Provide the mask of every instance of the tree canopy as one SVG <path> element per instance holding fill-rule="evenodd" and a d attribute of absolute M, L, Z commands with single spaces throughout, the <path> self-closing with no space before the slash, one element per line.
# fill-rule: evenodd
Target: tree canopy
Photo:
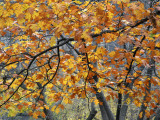
<path fill-rule="evenodd" d="M 0 70 L 1 74 L 0 83 L 0 106 L 3 112 L 7 109 L 9 113 L 13 116 L 24 111 L 31 116 L 36 119 L 40 116 L 45 118 L 48 115 L 47 110 L 58 113 L 64 109 L 66 104 L 72 104 L 73 99 L 88 99 L 88 106 L 92 108 L 88 120 L 94 118 L 96 114 L 96 110 L 91 103 L 99 106 L 103 119 L 118 120 L 127 112 L 123 112 L 123 108 L 127 104 L 134 103 L 134 106 L 140 108 L 137 119 L 150 118 L 155 114 L 158 108 L 160 100 L 159 88 L 160 82 L 160 9 L 158 1 L 153 8 L 145 9 L 144 4 L 138 1 L 134 2 L 127 0 L 107 0 L 99 2 L 93 1 L 94 2 L 86 1 L 84 2 L 68 0 L 5 0 L 0 6 L 0 33 L 1 37 L 0 46 Z M 108 101 L 112 100 L 117 100 L 115 113 L 111 108 Z"/>

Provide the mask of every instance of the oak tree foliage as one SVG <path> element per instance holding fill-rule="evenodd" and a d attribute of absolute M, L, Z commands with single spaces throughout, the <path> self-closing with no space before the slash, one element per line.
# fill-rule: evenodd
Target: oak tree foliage
<path fill-rule="evenodd" d="M 133 103 L 135 106 L 140 108 L 138 119 L 151 117 L 155 114 L 159 104 L 160 92 L 157 86 L 160 86 L 160 11 L 159 2 L 155 3 L 154 8 L 145 9 L 143 3 L 139 2 L 130 2 L 130 0 L 107 0 L 99 2 L 95 1 L 91 2 L 87 0 L 83 3 L 79 1 L 63 0 L 6 0 L 0 4 L 0 33 L 1 37 L 0 46 L 0 109 L 3 110 L 7 109 L 13 116 L 20 112 L 25 111 L 36 119 L 40 116 L 46 118 L 45 110 L 50 110 L 57 113 L 65 108 L 65 104 L 72 104 L 73 99 L 87 99 L 90 103 L 94 103 L 104 110 L 107 117 L 111 120 L 116 118 L 118 120 L 123 113 L 121 113 L 124 104 L 128 104 Z M 115 116 L 108 104 L 109 99 L 118 99 L 116 115 Z M 105 46 L 112 43 L 116 46 L 110 50 Z M 92 109 L 94 114 L 90 114 L 88 119 L 92 119 L 96 113 L 95 109 Z M 3 40 L 4 37 L 8 38 L 9 34 L 9 40 Z"/>

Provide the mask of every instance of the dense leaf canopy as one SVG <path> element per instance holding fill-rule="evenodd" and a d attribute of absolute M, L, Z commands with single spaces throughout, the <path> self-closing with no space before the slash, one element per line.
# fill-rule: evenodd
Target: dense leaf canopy
<path fill-rule="evenodd" d="M 154 8 L 145 9 L 143 3 L 139 2 L 130 2 L 130 0 L 109 0 L 98 2 L 91 2 L 87 1 L 83 3 L 78 1 L 64 0 L 16 0 L 12 1 L 6 0 L 0 6 L 0 32 L 1 36 L 0 47 L 0 68 L 1 72 L 0 85 L 0 105 L 2 110 L 8 109 L 13 117 L 19 112 L 26 111 L 36 119 L 39 116 L 45 117 L 44 109 L 50 109 L 57 113 L 65 108 L 65 104 L 71 104 L 74 98 L 85 99 L 105 107 L 105 102 L 111 99 L 118 99 L 117 108 L 117 113 L 116 117 L 119 117 L 119 113 L 124 102 L 130 105 L 131 101 L 135 106 L 145 108 L 139 112 L 139 118 L 146 117 L 151 117 L 155 112 L 159 104 L 160 90 L 156 88 L 160 85 L 160 26 L 160 8 L 155 3 Z M 121 99 L 128 94 L 127 100 Z M 111 114 L 107 113 L 109 118 L 113 117 Z M 102 99 L 101 93 L 103 93 L 105 99 Z M 62 101 L 58 104 L 52 105 L 58 101 Z M 92 96 L 93 93 L 97 96 Z"/>

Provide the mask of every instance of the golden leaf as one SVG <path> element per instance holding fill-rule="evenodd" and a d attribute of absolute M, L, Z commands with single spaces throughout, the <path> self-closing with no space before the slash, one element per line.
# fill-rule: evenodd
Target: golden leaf
<path fill-rule="evenodd" d="M 52 36 L 50 40 L 50 45 L 53 46 L 56 44 L 56 37 L 54 36 Z"/>
<path fill-rule="evenodd" d="M 114 57 L 115 55 L 115 51 L 113 51 L 108 54 L 110 57 Z"/>

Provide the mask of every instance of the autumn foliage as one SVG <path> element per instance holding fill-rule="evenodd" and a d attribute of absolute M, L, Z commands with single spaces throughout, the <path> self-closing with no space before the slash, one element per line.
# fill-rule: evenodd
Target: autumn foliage
<path fill-rule="evenodd" d="M 145 9 L 143 3 L 139 2 L 130 2 L 130 0 L 109 0 L 98 2 L 91 2 L 87 1 L 83 3 L 78 1 L 64 0 L 15 0 L 11 2 L 7 0 L 0 5 L 0 33 L 1 37 L 0 46 L 0 72 L 1 76 L 0 81 L 0 105 L 2 110 L 7 109 L 14 116 L 19 112 L 25 111 L 36 119 L 39 116 L 46 117 L 47 115 L 44 110 L 50 110 L 57 113 L 65 108 L 65 104 L 72 104 L 73 99 L 87 99 L 89 103 L 93 102 L 97 105 L 103 106 L 105 110 L 111 108 L 107 108 L 107 101 L 117 99 L 116 116 L 111 109 L 107 115 L 111 120 L 115 118 L 118 120 L 121 115 L 121 111 L 123 104 L 129 104 L 134 103 L 135 107 L 145 108 L 139 110 L 138 119 L 145 117 L 149 118 L 156 113 L 160 99 L 160 91 L 158 87 L 160 84 L 160 18 L 160 8 L 156 6 L 160 3 L 156 3 L 153 8 Z M 14 108 L 18 112 L 12 112 Z M 111 49 L 110 44 L 114 44 Z"/>

